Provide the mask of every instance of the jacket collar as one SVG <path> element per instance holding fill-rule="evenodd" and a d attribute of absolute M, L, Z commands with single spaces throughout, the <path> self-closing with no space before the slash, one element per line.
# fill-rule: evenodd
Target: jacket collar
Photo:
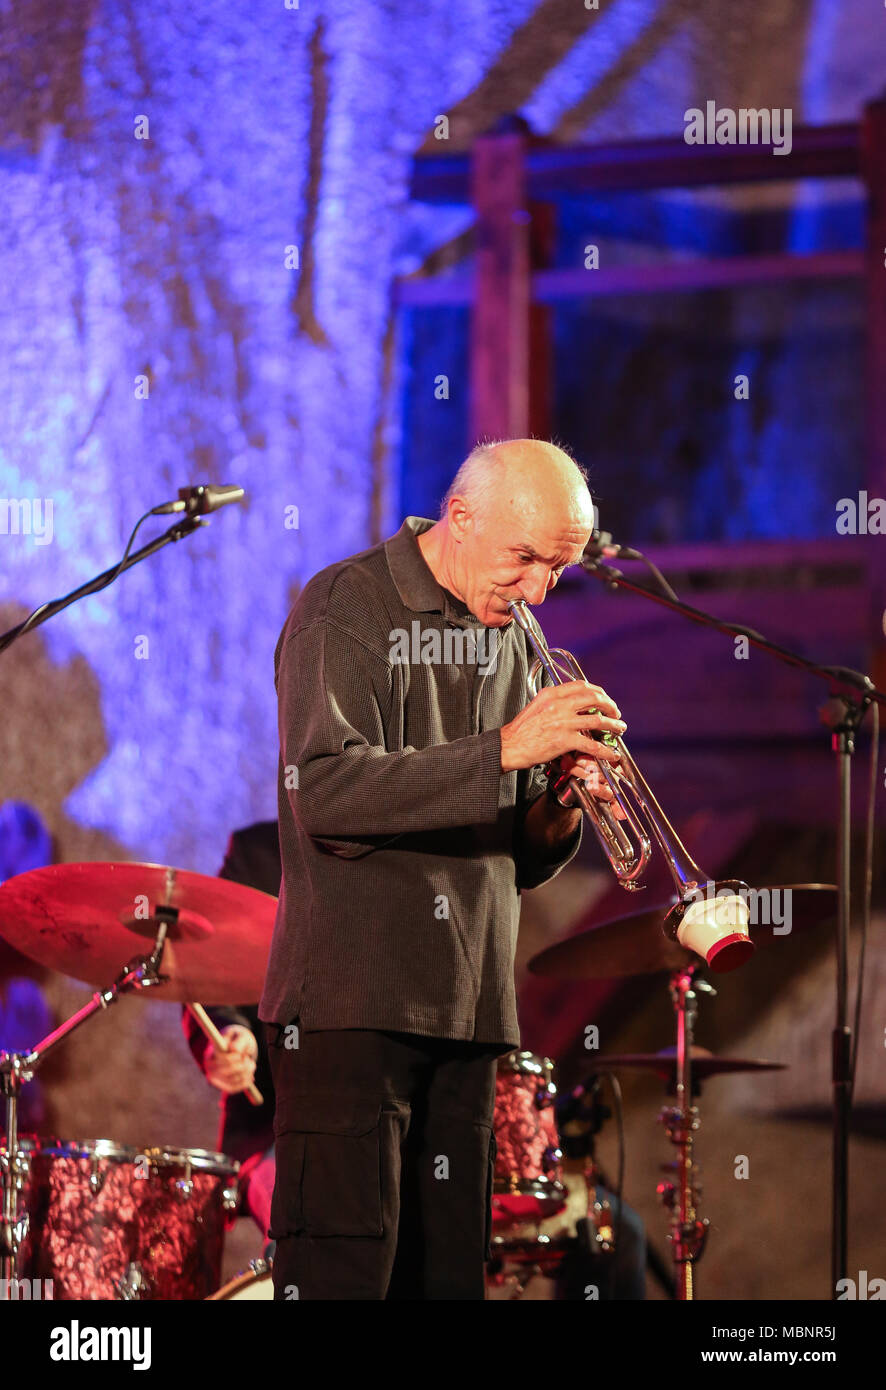
<path fill-rule="evenodd" d="M 436 524 L 428 518 L 408 516 L 397 533 L 385 543 L 386 558 L 393 581 L 403 604 L 412 611 L 441 613 L 448 621 L 461 626 L 472 627 L 482 626 L 476 616 L 469 611 L 465 604 L 440 585 L 427 564 L 419 547 L 417 537 Z"/>

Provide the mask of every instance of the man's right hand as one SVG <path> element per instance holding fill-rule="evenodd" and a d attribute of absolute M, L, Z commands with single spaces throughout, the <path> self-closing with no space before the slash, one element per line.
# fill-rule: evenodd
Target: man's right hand
<path fill-rule="evenodd" d="M 214 1087 L 227 1094 L 240 1092 L 254 1081 L 258 1051 L 257 1039 L 249 1028 L 237 1024 L 229 1025 L 221 1030 L 222 1035 L 229 1044 L 229 1052 L 220 1052 L 209 1042 L 203 1058 L 203 1068 L 207 1079 Z"/>
<path fill-rule="evenodd" d="M 618 762 L 619 752 L 581 731 L 611 732 L 621 736 L 626 727 L 615 704 L 601 687 L 578 679 L 563 684 L 543 688 L 515 719 L 501 728 L 501 765 L 504 772 L 544 765 L 566 754 L 589 755 L 598 760 Z M 594 709 L 597 713 L 589 714 L 588 709 Z"/>

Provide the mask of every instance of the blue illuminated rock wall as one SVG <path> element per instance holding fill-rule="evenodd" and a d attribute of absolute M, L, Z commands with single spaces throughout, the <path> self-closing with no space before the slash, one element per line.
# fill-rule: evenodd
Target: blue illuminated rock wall
<path fill-rule="evenodd" d="M 0 669 L 7 710 L 36 719 L 38 748 L 7 723 L 0 792 L 39 804 L 69 858 L 127 854 L 215 871 L 230 827 L 275 811 L 276 725 L 272 659 L 275 642 L 297 587 L 319 568 L 394 529 L 396 504 L 387 485 L 393 448 L 384 356 L 391 357 L 390 290 L 411 154 L 437 113 L 479 78 L 521 15 L 521 5 L 473 6 L 471 22 L 456 32 L 448 5 L 405 7 L 348 1 L 300 7 L 163 3 L 24 7 L 7 24 L 0 131 L 0 284 L 0 363 L 0 497 L 51 500 L 55 527 L 51 545 L 14 533 L 0 536 L 5 626 L 117 560 L 136 517 L 192 481 L 238 482 L 249 490 L 247 505 L 216 516 L 205 531 L 156 557 L 26 639 Z M 87 693 L 79 688 L 82 662 L 94 676 Z M 24 692 L 38 689 L 47 697 L 35 706 Z"/>

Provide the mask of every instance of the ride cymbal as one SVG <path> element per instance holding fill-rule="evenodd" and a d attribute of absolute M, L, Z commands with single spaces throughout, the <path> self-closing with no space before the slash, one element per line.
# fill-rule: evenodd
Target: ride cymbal
<path fill-rule="evenodd" d="M 275 897 L 229 880 L 154 864 L 89 862 L 48 866 L 17 875 L 0 885 L 0 935 L 32 960 L 96 987 L 108 987 L 133 956 L 150 954 L 161 919 L 157 908 L 173 909 L 160 969 L 167 981 L 147 991 L 149 997 L 167 1001 L 200 1001 L 207 1005 L 255 1003 L 260 997 L 277 904 Z"/>
<path fill-rule="evenodd" d="M 787 1064 L 762 1060 L 718 1056 L 703 1047 L 692 1045 L 690 1053 L 692 1079 L 700 1081 L 716 1075 L 786 1069 Z M 654 1053 L 628 1054 L 603 1054 L 596 1059 L 595 1065 L 617 1068 L 629 1068 L 651 1070 L 665 1079 L 674 1077 L 676 1069 L 676 1048 L 671 1046 Z"/>

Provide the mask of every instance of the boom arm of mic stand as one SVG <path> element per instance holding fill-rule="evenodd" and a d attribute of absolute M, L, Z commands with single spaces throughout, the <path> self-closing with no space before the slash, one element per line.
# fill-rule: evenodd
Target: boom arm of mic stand
<path fill-rule="evenodd" d="M 771 641 L 755 630 L 742 625 L 726 622 L 703 610 L 696 608 L 678 599 L 674 599 L 628 579 L 622 572 L 595 559 L 586 559 L 581 562 L 583 569 L 611 590 L 624 589 L 659 604 L 700 625 L 711 628 L 729 637 L 741 636 L 746 638 L 751 645 L 768 652 L 784 663 L 825 680 L 832 696 L 863 704 L 866 709 L 872 701 L 886 707 L 886 693 L 875 687 L 867 675 L 849 668 L 823 665 L 809 660 L 798 653 Z"/>
<path fill-rule="evenodd" d="M 188 516 L 177 521 L 166 531 L 131 555 L 120 565 L 114 565 L 68 594 L 45 605 L 43 611 L 34 619 L 27 619 L 0 635 L 0 654 L 26 631 L 31 631 L 68 606 L 91 593 L 101 591 L 115 575 L 123 572 L 171 542 L 176 542 L 208 523 L 205 518 Z"/>

